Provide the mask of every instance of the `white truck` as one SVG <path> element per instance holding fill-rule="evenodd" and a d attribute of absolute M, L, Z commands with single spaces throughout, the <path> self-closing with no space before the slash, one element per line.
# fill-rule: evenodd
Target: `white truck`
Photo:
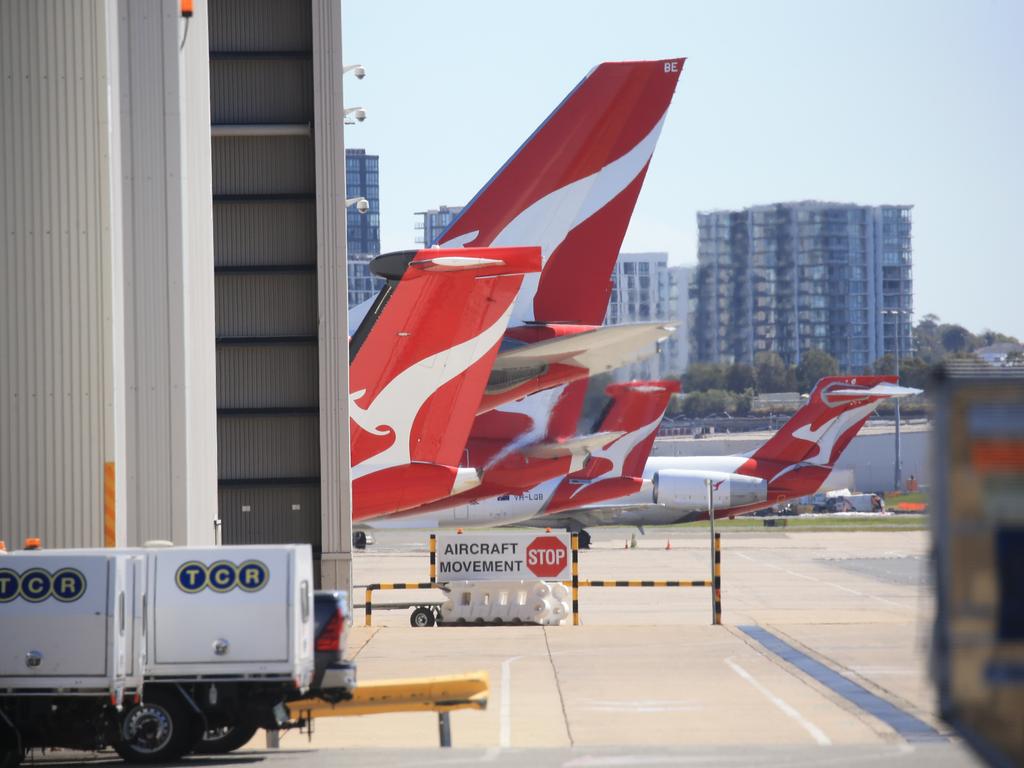
<path fill-rule="evenodd" d="M 18 573 L 19 596 L 0 604 L 0 648 L 4 648 L 1 672 L 14 671 L 57 626 L 65 639 L 67 661 L 54 665 L 51 678 L 27 678 L 22 671 L 0 678 L 0 716 L 0 743 L 13 761 L 20 759 L 23 750 L 35 746 L 95 747 L 110 744 L 128 761 L 153 763 L 172 760 L 194 748 L 202 734 L 214 729 L 242 724 L 273 728 L 287 720 L 284 702 L 308 689 L 314 671 L 312 555 L 307 545 L 190 548 L 146 548 L 112 551 L 54 550 L 15 554 L 0 559 L 0 568 Z M 62 600 L 51 585 L 52 600 L 33 600 L 44 585 L 31 580 L 44 571 L 53 575 L 53 581 L 77 568 L 90 588 L 107 584 L 106 609 L 109 625 L 101 631 L 98 621 L 74 623 L 76 601 Z M 99 708 L 93 695 L 89 716 L 105 724 L 101 730 L 80 727 L 81 734 L 60 727 L 60 723 L 38 725 L 29 702 L 65 710 L 86 691 L 108 693 L 107 704 Z M 137 574 L 130 585 L 111 577 L 102 583 L 77 566 L 80 559 L 110 558 Z M 117 665 L 105 661 L 107 653 L 125 657 L 125 666 L 137 675 L 129 680 Z M 120 632 L 124 615 L 125 647 L 110 648 L 114 632 Z M 88 658 L 92 667 L 77 662 Z"/>
<path fill-rule="evenodd" d="M 90 553 L 40 557 L 37 553 L 16 554 L 0 557 L 0 768 L 17 765 L 26 749 L 36 746 L 98 748 L 117 741 L 121 726 L 120 711 L 124 703 L 134 701 L 142 690 L 144 649 L 141 588 L 144 583 L 145 560 L 137 555 Z"/>

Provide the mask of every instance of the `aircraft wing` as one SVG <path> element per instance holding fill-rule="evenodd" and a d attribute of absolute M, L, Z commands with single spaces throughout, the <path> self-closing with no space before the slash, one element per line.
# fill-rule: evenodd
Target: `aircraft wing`
<path fill-rule="evenodd" d="M 587 369 L 593 373 L 616 368 L 647 356 L 654 351 L 650 346 L 667 338 L 676 330 L 676 326 L 666 323 L 637 323 L 602 327 L 572 335 L 562 336 L 533 343 L 499 353 L 493 366 L 493 370 L 513 369 L 546 364 L 561 364 Z"/>

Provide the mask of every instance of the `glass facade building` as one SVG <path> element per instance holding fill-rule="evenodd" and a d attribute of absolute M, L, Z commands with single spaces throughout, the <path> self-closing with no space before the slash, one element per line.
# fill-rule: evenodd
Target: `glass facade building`
<path fill-rule="evenodd" d="M 432 209 L 415 213 L 419 218 L 415 224 L 416 235 L 415 240 L 416 244 L 427 248 L 432 247 L 440 236 L 463 209 L 463 206 L 442 206 L 437 209 Z"/>
<path fill-rule="evenodd" d="M 668 267 L 668 254 L 664 252 L 645 253 L 620 253 L 612 274 L 612 285 L 609 303 L 605 318 L 605 325 L 614 325 L 641 322 L 670 322 L 679 326 L 675 334 L 660 345 L 657 354 L 617 371 L 616 378 L 622 380 L 633 378 L 658 378 L 678 375 L 684 372 L 688 363 L 687 332 L 688 286 L 690 269 L 686 267 Z"/>
<path fill-rule="evenodd" d="M 804 351 L 818 347 L 836 358 L 842 371 L 865 372 L 883 354 L 895 352 L 898 338 L 901 353 L 910 352 L 913 307 L 911 205 L 866 206 L 811 201 L 758 206 L 738 211 L 698 213 L 698 265 L 693 283 L 694 311 L 691 357 L 702 362 L 751 362 L 759 352 L 774 351 L 788 364 L 798 364 Z"/>
<path fill-rule="evenodd" d="M 383 284 L 383 280 L 372 275 L 368 266 L 370 260 L 380 254 L 379 156 L 367 154 L 364 149 L 346 149 L 346 192 L 348 198 L 363 197 L 369 202 L 369 210 L 364 214 L 359 213 L 354 205 L 347 208 L 348 290 L 348 306 L 354 306 L 376 296 Z"/>

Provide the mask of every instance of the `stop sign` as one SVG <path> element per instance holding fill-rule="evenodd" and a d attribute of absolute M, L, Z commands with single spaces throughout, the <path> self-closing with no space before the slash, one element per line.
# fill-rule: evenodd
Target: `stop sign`
<path fill-rule="evenodd" d="M 568 562 L 568 551 L 566 546 L 559 538 L 552 536 L 540 536 L 533 540 L 526 548 L 526 566 L 535 575 L 542 578 L 556 577 L 562 573 Z"/>

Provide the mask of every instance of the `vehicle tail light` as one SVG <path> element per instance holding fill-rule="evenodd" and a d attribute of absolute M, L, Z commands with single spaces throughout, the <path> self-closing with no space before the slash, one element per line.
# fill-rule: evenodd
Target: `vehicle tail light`
<path fill-rule="evenodd" d="M 339 609 L 331 618 L 318 637 L 315 646 L 316 651 L 341 651 L 340 642 L 344 626 L 344 618 L 342 613 Z"/>

